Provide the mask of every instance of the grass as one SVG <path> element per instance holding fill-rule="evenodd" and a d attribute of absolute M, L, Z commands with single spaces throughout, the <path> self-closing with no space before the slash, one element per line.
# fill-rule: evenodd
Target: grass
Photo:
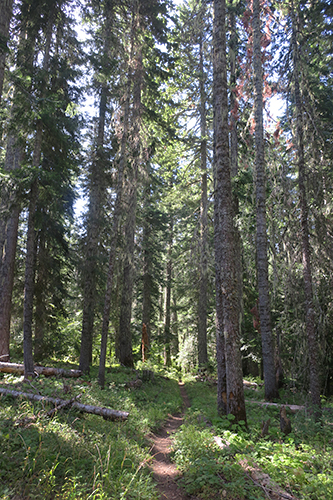
<path fill-rule="evenodd" d="M 50 408 L 46 405 L 2 396 L 0 410 L 0 499 L 7 500 L 19 495 L 27 499 L 132 499 L 157 499 L 158 495 L 148 465 L 150 460 L 149 445 L 145 435 L 160 426 L 170 412 L 177 412 L 181 406 L 181 400 L 176 380 L 167 379 L 157 375 L 154 382 L 147 382 L 139 389 L 128 389 L 125 383 L 136 378 L 135 372 L 115 366 L 107 376 L 107 388 L 102 392 L 96 382 L 96 372 L 92 369 L 91 380 L 87 377 L 74 380 L 39 377 L 30 384 L 23 382 L 23 377 L 1 374 L 1 385 L 24 392 L 39 392 L 46 396 L 68 399 L 81 393 L 81 403 L 110 407 L 131 412 L 127 422 L 112 422 L 103 420 L 100 416 L 79 413 L 73 409 L 60 411 L 51 419 L 46 415 Z"/>
<path fill-rule="evenodd" d="M 155 372 L 155 380 L 146 382 L 138 389 L 129 388 L 127 383 L 136 378 L 136 371 L 113 365 L 106 379 L 106 389 L 102 391 L 97 384 L 97 367 L 92 368 L 91 377 L 67 380 L 40 376 L 31 383 L 23 383 L 23 377 L 0 373 L 0 384 L 24 392 L 39 392 L 46 396 L 69 399 L 80 394 L 82 403 L 129 411 L 130 415 L 126 422 L 109 422 L 98 416 L 80 413 L 74 409 L 62 409 L 52 417 L 47 417 L 48 405 L 0 395 L 0 499 L 7 500 L 17 498 L 46 500 L 51 499 L 78 500 L 99 499 L 154 500 L 159 498 L 149 467 L 151 456 L 147 434 L 161 426 L 168 414 L 180 411 L 181 401 L 178 386 L 179 371 L 165 373 L 161 368 L 150 366 Z M 327 500 L 333 497 L 333 401 L 325 401 L 322 422 L 316 423 L 307 410 L 288 415 L 292 422 L 292 433 L 285 437 L 279 429 L 279 408 L 253 404 L 250 400 L 263 400 L 263 389 L 246 389 L 248 427 L 234 423 L 232 416 L 220 418 L 216 410 L 216 386 L 212 381 L 200 380 L 187 376 L 185 380 L 186 390 L 192 405 L 187 411 L 184 424 L 174 437 L 172 458 L 182 473 L 180 484 L 188 493 L 202 499 L 257 500 L 268 498 L 261 487 L 255 484 L 241 466 L 241 462 L 255 463 L 278 484 L 301 500 Z M 285 389 L 280 395 L 283 403 L 303 404 L 306 396 Z M 261 437 L 261 422 L 271 419 L 268 435 Z M 218 436 L 227 446 L 220 450 L 213 437 Z M 143 368 L 139 363 L 138 370 Z"/>
<path fill-rule="evenodd" d="M 187 382 L 186 388 L 192 406 L 188 412 L 185 424 L 175 436 L 173 458 L 183 473 L 182 483 L 188 493 L 203 499 L 259 500 L 267 497 L 263 489 L 255 484 L 240 465 L 245 459 L 250 464 L 256 464 L 285 490 L 294 494 L 297 498 L 307 500 L 333 500 L 333 402 L 324 402 L 323 420 L 319 423 L 315 422 L 308 410 L 299 411 L 294 414 L 287 412 L 292 422 L 292 433 L 285 437 L 281 432 L 279 425 L 279 411 L 278 407 L 260 406 L 247 402 L 248 431 L 244 425 L 234 424 L 232 416 L 219 418 L 216 409 L 216 387 L 210 383 L 195 381 Z M 292 404 L 304 404 L 305 396 L 284 389 L 281 393 L 281 402 Z M 263 388 L 258 390 L 245 389 L 246 400 L 263 400 Z M 261 422 L 271 419 L 268 436 L 261 437 Z M 221 451 L 214 440 L 214 435 L 220 437 L 223 442 L 229 444 Z"/>

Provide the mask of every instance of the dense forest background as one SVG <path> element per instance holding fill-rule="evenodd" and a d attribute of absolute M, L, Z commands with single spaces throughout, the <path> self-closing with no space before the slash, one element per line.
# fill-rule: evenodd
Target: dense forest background
<path fill-rule="evenodd" d="M 333 129 L 333 6 L 328 0 L 260 1 L 227 1 L 225 12 L 219 13 L 225 2 L 194 0 L 177 5 L 161 0 L 96 1 L 46 0 L 0 0 L 0 167 L 0 361 L 24 360 L 26 375 L 33 375 L 34 363 L 66 358 L 87 372 L 92 364 L 99 364 L 99 382 L 103 387 L 105 368 L 114 358 L 129 368 L 144 358 L 185 371 L 217 369 L 219 378 L 219 406 L 234 414 L 230 395 L 239 380 L 238 358 L 245 376 L 265 376 L 267 400 L 277 396 L 280 384 L 311 392 L 313 404 L 320 404 L 320 396 L 333 394 L 333 227 L 332 223 Z"/>

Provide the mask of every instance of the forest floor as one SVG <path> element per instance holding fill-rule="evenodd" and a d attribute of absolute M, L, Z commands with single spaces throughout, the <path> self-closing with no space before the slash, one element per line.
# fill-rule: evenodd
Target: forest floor
<path fill-rule="evenodd" d="M 194 500 L 197 498 L 188 496 L 177 484 L 180 474 L 174 463 L 170 461 L 170 454 L 172 446 L 172 442 L 171 435 L 175 433 L 184 422 L 184 413 L 178 413 L 174 415 L 170 415 L 164 426 L 151 436 L 151 440 L 153 441 L 152 454 L 154 458 L 152 464 L 153 475 L 158 485 L 158 489 L 162 500 L 166 499 L 171 500 Z M 180 381 L 179 385 L 181 396 L 182 397 L 184 410 L 190 407 L 190 402 L 185 390 L 184 384 Z"/>
<path fill-rule="evenodd" d="M 31 382 L 24 381 L 23 376 L 0 372 L 0 388 L 21 392 L 21 397 L 5 394 L 0 395 L 0 500 L 247 500 L 275 500 L 279 499 L 320 500 L 333 499 L 333 399 L 323 399 L 323 417 L 319 423 L 314 420 L 308 404 L 308 394 L 302 393 L 287 385 L 280 391 L 280 399 L 273 404 L 264 402 L 264 389 L 258 379 L 245 388 L 247 422 L 235 423 L 232 415 L 218 417 L 216 405 L 216 381 L 213 375 L 193 374 L 183 375 L 184 384 L 178 383 L 180 371 L 167 371 L 158 365 L 138 365 L 136 371 L 113 364 L 107 372 L 105 389 L 101 390 L 97 382 L 98 366 L 93 366 L 90 375 L 71 380 L 40 375 Z M 27 400 L 23 393 L 58 399 L 80 398 L 82 404 L 124 411 L 129 414 L 125 421 L 110 421 L 70 406 L 54 408 L 49 400 L 35 401 Z M 284 404 L 291 423 L 291 432 L 287 435 L 280 430 L 280 404 Z M 59 368 L 74 368 L 71 364 L 58 362 Z M 265 433 L 261 432 L 263 423 L 267 424 Z"/>

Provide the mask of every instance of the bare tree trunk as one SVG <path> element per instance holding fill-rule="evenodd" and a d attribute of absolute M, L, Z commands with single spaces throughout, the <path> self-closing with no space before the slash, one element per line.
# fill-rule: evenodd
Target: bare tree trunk
<path fill-rule="evenodd" d="M 173 348 L 173 353 L 175 357 L 178 356 L 179 352 L 179 333 L 178 324 L 177 303 L 175 295 L 173 292 L 172 297 L 172 328 L 173 342 L 174 350 Z"/>
<path fill-rule="evenodd" d="M 303 107 L 299 81 L 300 75 L 300 64 L 297 41 L 297 28 L 295 11 L 293 3 L 291 7 L 292 25 L 292 43 L 294 70 L 294 89 L 296 112 L 296 134 L 297 154 L 298 174 L 299 196 L 301 216 L 302 250 L 303 272 L 306 314 L 306 328 L 309 357 L 310 381 L 310 388 L 312 403 L 317 409 L 316 417 L 319 418 L 321 413 L 320 386 L 318 363 L 318 343 L 316 338 L 315 315 L 313 301 L 311 259 L 311 254 L 309 238 L 308 209 L 305 182 L 304 136 L 303 111 Z"/>
<path fill-rule="evenodd" d="M 127 217 L 125 227 L 125 240 L 126 252 L 123 273 L 123 284 L 120 311 L 119 334 L 119 362 L 125 366 L 133 367 L 132 344 L 131 324 L 132 306 L 132 299 L 135 267 L 134 266 L 134 241 L 136 221 L 137 189 L 137 165 L 135 159 L 131 176 L 128 197 L 129 205 L 128 203 Z"/>
<path fill-rule="evenodd" d="M 39 361 L 43 358 L 44 352 L 44 337 L 46 321 L 46 307 L 45 296 L 47 280 L 46 278 L 47 272 L 46 252 L 45 239 L 45 234 L 41 232 L 39 240 L 37 260 L 38 260 L 38 270 L 35 288 L 36 305 L 35 312 L 35 324 L 34 347 L 34 360 Z"/>
<path fill-rule="evenodd" d="M 12 208 L 12 214 L 7 224 L 7 235 L 6 248 L 3 263 L 1 270 L 0 282 L 0 361 L 10 361 L 10 352 L 9 348 L 10 342 L 10 329 L 11 315 L 12 295 L 14 279 L 15 259 L 17 242 L 18 226 L 20 211 L 19 205 Z"/>
<path fill-rule="evenodd" d="M 144 195 L 144 211 L 143 234 L 143 282 L 142 315 L 142 321 L 146 326 L 149 346 L 150 346 L 151 336 L 151 329 L 152 299 L 152 251 L 150 247 L 151 235 L 150 219 L 149 215 L 150 195 L 150 191 L 149 172 L 147 172 L 147 177 Z"/>
<path fill-rule="evenodd" d="M 233 414 L 237 422 L 241 420 L 246 421 L 246 417 L 240 349 L 239 308 L 237 268 L 235 246 L 235 233 L 231 181 L 229 153 L 228 106 L 227 72 L 226 55 L 226 9 L 225 0 L 214 0 L 214 42 L 213 75 L 214 136 L 214 170 L 216 177 L 215 187 L 218 194 L 218 217 L 219 229 L 216 233 L 219 237 L 220 253 L 216 258 L 220 259 L 221 281 L 217 284 L 221 286 L 223 309 L 223 322 L 225 342 L 227 386 L 227 413 Z"/>
<path fill-rule="evenodd" d="M 92 351 L 95 311 L 96 306 L 99 242 L 101 230 L 101 226 L 103 222 L 103 204 L 106 194 L 105 169 L 105 153 L 104 149 L 105 133 L 105 121 L 107 106 L 107 101 L 108 87 L 104 81 L 101 90 L 97 138 L 95 155 L 92 162 L 91 168 L 89 202 L 87 231 L 84 270 L 83 276 L 84 280 L 82 326 L 80 352 L 80 369 L 85 372 L 89 371 L 89 367 L 92 360 Z M 104 54 L 110 56 L 112 23 L 113 11 L 112 3 L 108 2 L 105 5 L 104 50 Z"/>
<path fill-rule="evenodd" d="M 171 253 L 172 255 L 173 237 L 173 223 L 171 218 L 169 229 L 169 243 L 167 255 L 166 280 L 166 289 L 165 312 L 164 339 L 164 365 L 168 367 L 171 366 L 171 343 L 172 339 L 171 328 L 171 298 L 172 276 L 172 260 Z"/>
<path fill-rule="evenodd" d="M 139 2 L 138 1 L 134 15 L 134 31 L 133 35 L 134 39 L 136 53 L 134 63 L 133 112 L 133 125 L 131 137 L 132 153 L 132 164 L 128 174 L 129 188 L 129 202 L 126 222 L 125 227 L 125 246 L 126 250 L 123 275 L 123 283 L 119 329 L 119 360 L 121 364 L 129 367 L 133 367 L 132 342 L 131 323 L 132 303 L 135 269 L 134 261 L 135 257 L 134 252 L 134 246 L 136 223 L 138 170 L 141 159 L 141 96 L 143 80 L 141 41 L 138 40 L 140 28 Z"/>
<path fill-rule="evenodd" d="M 200 94 L 200 123 L 201 145 L 200 149 L 201 165 L 201 196 L 200 219 L 200 273 L 198 311 L 198 361 L 199 367 L 206 366 L 208 362 L 207 347 L 207 293 L 208 275 L 207 252 L 207 209 L 208 205 L 207 196 L 207 166 L 206 111 L 206 100 L 204 70 L 202 33 L 201 32 L 199 47 Z"/>
<path fill-rule="evenodd" d="M 237 119 L 238 101 L 236 95 L 236 66 L 237 44 L 236 22 L 235 15 L 232 5 L 232 0 L 230 0 L 231 7 L 229 16 L 230 20 L 229 58 L 230 64 L 230 106 L 231 110 L 230 117 L 230 159 L 231 177 L 233 178 L 238 175 L 238 150 Z M 240 325 L 243 314 L 243 278 L 242 255 L 242 242 L 239 229 L 236 227 L 235 237 L 237 241 L 235 241 L 237 256 L 236 260 L 237 268 L 238 284 L 239 290 L 238 290 L 240 313 Z M 237 217 L 239 213 L 239 204 L 237 192 L 233 192 L 234 215 Z"/>
<path fill-rule="evenodd" d="M 266 184 L 264 150 L 263 123 L 263 72 L 261 60 L 261 40 L 260 17 L 260 0 L 253 0 L 253 61 L 255 84 L 255 136 L 256 156 L 255 160 L 256 164 L 256 199 L 257 245 L 257 263 L 260 323 L 262 346 L 263 363 L 265 386 L 265 399 L 270 400 L 279 396 L 276 383 L 273 342 L 271 327 L 271 317 L 268 272 L 267 239 L 266 206 L 266 194 L 265 196 Z"/>
<path fill-rule="evenodd" d="M 9 36 L 9 29 L 10 21 L 12 16 L 12 12 L 13 0 L 0 0 L 0 104 L 1 102 L 2 94 L 4 78 L 6 57 L 7 53 L 7 40 Z"/>

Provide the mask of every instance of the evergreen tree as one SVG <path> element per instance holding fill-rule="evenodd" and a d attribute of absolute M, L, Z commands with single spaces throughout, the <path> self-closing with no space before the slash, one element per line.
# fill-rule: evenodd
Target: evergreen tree
<path fill-rule="evenodd" d="M 238 422 L 242 420 L 246 422 L 246 418 L 240 350 L 239 311 L 239 306 L 237 276 L 237 267 L 235 259 L 235 231 L 233 219 L 233 208 L 231 186 L 231 177 L 229 155 L 228 111 L 227 88 L 226 39 L 226 5 L 224 1 L 214 1 L 214 84 L 213 91 L 214 113 L 214 161 L 215 185 L 215 194 L 217 198 L 218 220 L 219 228 L 215 235 L 219 236 L 217 258 L 221 259 L 220 266 L 220 279 L 216 286 L 221 286 L 223 311 L 223 329 L 225 344 L 227 404 L 227 413 L 233 414 Z M 222 356 L 217 357 L 222 360 Z"/>
<path fill-rule="evenodd" d="M 266 188 L 265 171 L 264 146 L 263 113 L 263 74 L 261 48 L 261 37 L 260 0 L 253 0 L 253 58 L 254 80 L 255 95 L 254 100 L 255 117 L 256 179 L 255 183 L 256 189 L 256 216 L 257 234 L 256 243 L 259 303 L 260 328 L 262 343 L 263 366 L 265 383 L 265 398 L 269 400 L 279 396 L 276 386 L 273 344 L 271 325 L 268 268 L 267 239 L 266 206 L 266 199 L 265 192 Z"/>

